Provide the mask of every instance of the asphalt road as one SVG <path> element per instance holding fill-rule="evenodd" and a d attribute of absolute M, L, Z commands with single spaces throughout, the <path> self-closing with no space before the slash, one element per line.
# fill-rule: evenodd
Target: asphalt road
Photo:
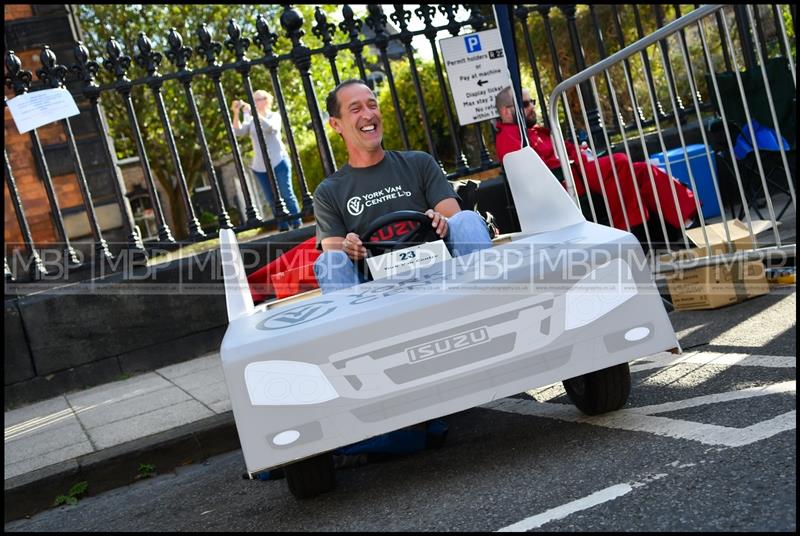
<path fill-rule="evenodd" d="M 125 487 L 4 525 L 7 531 L 491 531 L 502 530 L 603 531 L 796 531 L 796 302 L 793 287 L 719 311 L 673 313 L 671 317 L 685 351 L 700 352 L 678 365 L 652 359 L 632 366 L 633 389 L 626 407 L 610 415 L 584 419 L 569 402 L 559 384 L 446 417 L 451 431 L 444 447 L 384 462 L 337 470 L 337 490 L 310 500 L 296 501 L 288 492 L 285 481 L 244 481 L 242 451 L 236 451 Z"/>

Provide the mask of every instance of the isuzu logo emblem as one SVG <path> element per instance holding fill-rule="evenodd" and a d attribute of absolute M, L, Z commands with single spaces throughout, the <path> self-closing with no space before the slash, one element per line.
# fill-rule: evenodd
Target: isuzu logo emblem
<path fill-rule="evenodd" d="M 406 349 L 407 354 L 411 362 L 415 362 L 424 359 L 446 354 L 472 346 L 487 342 L 491 339 L 485 326 L 480 328 L 439 339 L 431 342 Z"/>

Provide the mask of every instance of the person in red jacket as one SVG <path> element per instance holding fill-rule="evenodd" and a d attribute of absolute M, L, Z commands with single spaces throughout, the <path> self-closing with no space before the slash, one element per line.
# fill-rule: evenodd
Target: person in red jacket
<path fill-rule="evenodd" d="M 681 219 L 687 227 L 698 213 L 693 191 L 655 166 L 642 162 L 634 162 L 631 166 L 626 155 L 619 153 L 596 158 L 577 150 L 572 142 L 566 141 L 566 147 L 578 197 L 583 195 L 586 189 L 578 158 L 582 161 L 586 182 L 591 193 L 602 193 L 604 188 L 610 211 L 610 225 L 619 229 L 630 230 L 645 223 L 659 209 L 652 185 L 654 184 L 665 223 L 679 230 Z M 497 124 L 496 148 L 497 156 L 501 163 L 505 154 L 521 149 L 520 129 L 516 123 L 515 102 L 511 87 L 507 87 L 496 95 L 496 107 L 501 119 Z M 560 163 L 551 137 L 550 130 L 538 124 L 533 101 L 528 90 L 523 89 L 523 109 L 529 143 L 550 169 L 560 169 Z M 644 206 L 640 207 L 637 198 L 634 179 Z M 676 207 L 670 183 L 674 185 L 678 203 Z M 618 190 L 612 166 L 614 166 L 619 183 Z"/>

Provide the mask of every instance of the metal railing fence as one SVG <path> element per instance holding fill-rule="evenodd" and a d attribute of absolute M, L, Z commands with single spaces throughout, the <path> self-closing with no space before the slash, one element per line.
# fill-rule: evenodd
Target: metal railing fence
<path fill-rule="evenodd" d="M 200 118 L 196 90 L 202 85 L 212 88 L 204 101 L 219 110 L 242 199 L 238 231 L 283 222 L 299 215 L 289 214 L 269 163 L 266 167 L 274 199 L 273 218 L 262 218 L 233 129 L 222 77 L 236 77 L 251 108 L 255 108 L 252 83 L 254 73 L 267 71 L 283 126 L 289 155 L 300 190 L 301 216 L 311 215 L 312 193 L 295 135 L 302 128 L 312 131 L 323 176 L 337 169 L 319 103 L 319 85 L 310 68 L 313 58 L 324 58 L 331 70 L 327 85 L 338 83 L 343 64 L 355 65 L 361 77 L 369 80 L 368 68 L 383 70 L 394 108 L 393 120 L 399 129 L 402 148 L 409 148 L 409 127 L 424 129 L 425 146 L 452 180 L 498 167 L 480 125 L 464 128 L 457 125 L 436 39 L 482 30 L 492 25 L 491 6 L 468 5 L 408 6 L 396 3 L 388 16 L 379 5 L 369 5 L 362 20 L 348 4 L 341 7 L 338 27 L 317 7 L 312 21 L 304 20 L 295 8 L 284 6 L 275 30 L 261 14 L 255 18 L 255 33 L 247 38 L 235 19 L 227 22 L 225 42 L 217 42 L 206 23 L 192 29 L 195 47 L 188 46 L 178 30 L 146 29 L 166 32 L 167 51 L 157 52 L 146 33 L 141 33 L 132 57 L 114 37 L 107 40 L 102 54 L 76 42 L 70 59 L 59 57 L 46 45 L 39 55 L 41 65 L 34 68 L 39 84 L 12 49 L 6 51 L 6 83 L 16 95 L 45 88 L 67 86 L 77 98 L 88 100 L 92 121 L 113 140 L 122 135 L 110 129 L 100 110 L 104 102 L 122 103 L 141 168 L 147 198 L 154 214 L 157 237 L 145 241 L 138 235 L 124 182 L 116 169 L 106 170 L 126 239 L 123 250 L 143 260 L 151 249 L 177 247 L 173 229 L 178 225 L 191 243 L 214 238 L 218 230 L 201 227 L 183 166 L 188 155 L 180 153 L 172 125 L 178 104 L 164 101 L 165 87 L 179 87 L 195 131 L 195 139 L 210 190 L 216 229 L 232 227 L 232 201 L 225 198 L 223 181 L 214 164 L 221 155 L 212 152 L 207 136 L 209 125 Z M 661 132 L 668 121 L 682 126 L 714 107 L 709 99 L 697 102 L 697 80 L 681 78 L 681 65 L 663 60 L 681 54 L 684 62 L 699 63 L 683 34 L 690 26 L 685 16 L 678 22 L 666 23 L 668 8 L 678 17 L 681 6 L 589 6 L 540 4 L 513 6 L 519 29 L 517 33 L 522 69 L 530 72 L 547 125 L 559 124 L 555 103 L 570 86 L 579 94 L 569 102 L 591 134 L 592 149 L 622 143 L 628 152 L 628 132 L 642 137 L 643 128 Z M 779 27 L 781 53 L 789 58 L 794 78 L 793 50 L 779 8 L 748 10 L 738 6 L 733 9 L 701 8 L 707 16 L 700 31 L 732 38 L 742 49 L 734 53 L 729 42 L 722 49 L 725 71 L 740 70 L 739 56 L 748 70 L 758 67 L 767 48 L 764 27 Z M 95 249 L 94 262 L 114 262 L 96 213 L 94 193 L 90 190 L 70 118 L 62 122 Z M 64 266 L 73 267 L 80 263 L 68 235 L 41 141 L 36 129 L 29 134 Z M 24 199 L 17 195 L 13 166 L 6 153 L 6 180 L 22 239 L 25 261 L 15 272 L 17 279 L 39 279 L 47 274 L 36 252 L 46 244 L 38 244 L 25 219 Z M 168 222 L 148 151 L 152 143 L 166 144 L 184 220 Z M 287 81 L 280 68 L 287 66 L 300 78 L 308 123 L 292 124 L 282 85 Z M 399 66 L 390 53 L 391 45 L 400 45 L 412 80 L 414 109 L 401 108 L 402 97 L 395 79 Z M 144 92 L 148 105 L 157 111 L 157 128 L 164 133 L 157 140 L 139 124 L 142 111 L 135 108 L 134 92 Z M 428 43 L 438 89 L 424 84 L 419 74 L 422 59 L 411 43 L 418 36 Z M 599 85 L 593 78 L 613 66 L 624 70 L 624 78 L 604 75 Z M 624 29 L 634 24 L 640 41 L 627 47 Z M 552 71 L 558 84 L 553 98 L 545 99 Z M 114 78 L 113 82 L 99 84 L 100 63 Z M 633 87 L 644 76 L 649 96 L 637 94 Z M 102 137 L 104 153 L 114 162 L 115 147 Z M 368 66 L 366 48 L 375 49 L 379 65 Z M 323 45 L 311 49 L 303 38 L 312 33 Z M 438 124 L 429 112 L 436 103 L 444 109 Z M 565 115 L 571 135 L 576 138 L 576 123 L 569 112 Z M 255 129 L 262 154 L 267 155 L 264 133 Z M 713 62 L 705 43 L 699 66 Z M 610 14 L 613 28 L 603 28 L 597 20 Z M 623 79 L 629 93 L 615 91 L 613 82 Z M 281 35 L 291 43 L 287 50 L 275 49 Z M 563 74 L 571 68 L 582 73 L 562 83 Z M 561 35 L 569 35 L 569 49 L 557 47 Z M 653 50 L 644 52 L 643 42 L 658 44 Z M 738 29 L 736 35 L 728 37 L 728 26 Z M 6 279 L 11 275 L 6 258 Z M 584 70 L 597 57 L 600 61 Z"/>
<path fill-rule="evenodd" d="M 753 39 L 755 64 L 745 69 L 738 59 L 747 55 L 735 47 L 730 32 L 735 8 L 710 4 L 698 8 L 558 84 L 548 99 L 549 121 L 569 193 L 580 204 L 578 181 L 582 182 L 592 219 L 596 222 L 602 207 L 610 215 L 609 196 L 622 196 L 620 174 L 630 172 L 638 211 L 643 221 L 652 220 L 639 228 L 656 272 L 671 272 L 679 269 L 734 261 L 794 257 L 796 243 L 784 244 L 779 229 L 781 216 L 788 210 L 796 211 L 794 166 L 794 109 L 797 90 L 793 55 L 769 59 L 762 39 Z M 634 130 L 617 129 L 615 144 L 611 141 L 612 128 L 601 128 L 599 137 L 588 136 L 587 147 L 595 154 L 606 147 L 625 156 L 622 166 L 613 164 L 598 185 L 590 185 L 586 174 L 601 176 L 601 158 L 583 158 L 578 151 L 570 163 L 570 143 L 578 138 L 572 111 L 578 108 L 582 124 L 589 124 L 586 102 L 608 102 L 620 119 L 635 124 Z M 669 180 L 671 195 L 658 195 L 653 165 L 634 170 L 633 147 L 641 152 L 643 161 L 654 164 L 652 148 L 660 149 L 658 162 L 670 177 L 685 173 L 684 180 L 692 192 L 699 235 L 690 240 L 684 217 L 679 218 L 679 228 L 668 229 L 664 209 L 668 203 L 683 217 L 674 180 Z M 688 144 L 683 121 L 674 127 L 679 143 L 677 147 L 666 146 L 658 96 L 667 94 L 666 108 L 677 117 L 680 109 L 672 77 L 681 78 L 689 87 L 690 104 L 684 104 L 684 112 L 695 120 L 697 144 Z M 648 82 L 638 94 L 633 85 L 633 63 L 661 67 L 644 70 Z M 751 144 L 751 153 L 741 156 L 748 131 L 772 137 L 774 146 L 757 141 Z M 756 238 L 763 226 L 752 216 L 762 202 L 766 206 L 769 234 Z M 738 238 L 743 230 L 728 214 L 738 203 L 748 237 L 744 248 Z M 778 16 L 782 51 L 793 51 L 782 21 Z M 649 111 L 656 129 L 646 132 L 639 107 Z M 705 253 L 690 259 L 677 252 L 699 245 Z M 751 28 L 759 28 L 752 5 L 743 7 Z M 712 113 L 705 112 L 700 99 L 701 87 L 712 103 Z M 655 206 L 648 206 L 641 191 L 646 187 L 653 193 Z M 625 221 L 610 221 L 611 226 L 631 230 L 626 210 Z M 690 55 L 687 37 L 690 31 L 695 35 L 695 53 Z M 720 244 L 709 228 L 714 223 L 725 237 Z M 600 125 L 613 125 L 617 118 L 604 116 L 601 110 Z M 624 109 L 618 105 L 622 95 L 637 106 Z M 616 87 L 612 80 L 624 80 L 624 86 Z M 775 203 L 784 203 L 783 209 L 777 211 Z M 594 206 L 600 196 L 604 206 Z"/>

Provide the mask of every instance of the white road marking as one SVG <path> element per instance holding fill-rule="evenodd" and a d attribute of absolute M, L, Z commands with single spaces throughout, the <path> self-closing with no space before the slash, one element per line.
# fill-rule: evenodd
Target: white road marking
<path fill-rule="evenodd" d="M 796 392 L 796 381 L 787 381 L 782 383 L 730 392 L 702 396 L 675 402 L 643 407 L 622 409 L 605 415 L 590 417 L 584 415 L 571 405 L 552 403 L 541 403 L 523 399 L 502 399 L 486 404 L 480 407 L 512 413 L 551 418 L 571 422 L 584 423 L 611 428 L 650 433 L 657 435 L 679 439 L 687 439 L 714 446 L 738 447 L 750 444 L 770 437 L 776 434 L 796 428 L 796 411 L 791 411 L 744 428 L 737 428 L 657 416 L 653 414 L 710 404 L 780 393 Z"/>
<path fill-rule="evenodd" d="M 625 410 L 628 411 L 648 415 L 669 412 L 704 405 L 731 401 L 773 394 L 787 393 L 796 391 L 796 380 L 791 380 L 775 384 L 753 387 L 729 392 L 717 393 L 695 397 L 678 401 L 654 405 L 628 408 Z"/>
<path fill-rule="evenodd" d="M 658 474 L 638 482 L 618 484 L 593 493 L 588 496 L 565 504 L 530 517 L 500 529 L 495 532 L 522 532 L 537 528 L 552 521 L 562 519 L 576 512 L 585 510 L 625 495 L 633 490 L 644 486 L 651 482 L 667 476 L 666 474 Z"/>
<path fill-rule="evenodd" d="M 667 352 L 657 354 L 631 362 L 631 373 L 656 368 L 661 368 L 683 363 L 703 365 L 708 364 L 713 365 L 734 366 L 732 365 L 777 368 L 796 368 L 796 356 L 781 356 L 757 355 L 737 353 L 693 352 L 682 355 L 677 355 Z"/>
<path fill-rule="evenodd" d="M 647 357 L 632 361 L 630 367 L 632 373 L 661 368 L 668 370 L 671 366 L 681 364 L 735 366 L 742 366 L 776 368 L 796 368 L 796 356 L 777 356 L 734 353 L 702 352 L 688 352 L 681 355 L 677 355 L 670 352 L 662 352 Z M 546 402 L 559 396 L 566 395 L 561 382 L 552 384 L 528 391 L 529 394 L 541 402 Z M 667 384 L 671 386 L 676 386 L 676 377 L 660 375 L 651 375 L 640 382 L 646 384 Z"/>
<path fill-rule="evenodd" d="M 696 466 L 696 464 L 694 463 L 687 463 L 681 464 L 679 460 L 676 460 L 666 465 L 670 465 L 669 466 L 681 469 L 683 468 Z"/>
<path fill-rule="evenodd" d="M 634 431 L 641 431 L 669 437 L 692 440 L 714 446 L 739 447 L 765 439 L 781 432 L 796 429 L 796 411 L 793 410 L 744 428 L 735 428 L 656 416 L 655 414 L 706 405 L 775 394 L 796 392 L 796 382 L 792 380 L 774 384 L 700 396 L 668 403 L 624 409 L 604 415 L 592 417 L 585 416 L 571 405 L 507 398 L 494 401 L 480 407 L 513 413 L 536 416 Z M 702 352 L 690 353 L 679 356 L 666 352 L 630 363 L 632 372 L 683 364 L 796 368 L 796 358 L 792 356 L 764 356 L 744 354 Z M 657 474 L 642 481 L 615 485 L 502 528 L 496 532 L 516 532 L 536 529 L 550 522 L 613 500 L 666 475 Z M 548 390 L 559 392 L 560 382 L 537 390 L 533 394 Z M 681 464 L 677 460 L 669 465 L 679 469 L 696 466 L 693 462 Z"/>

